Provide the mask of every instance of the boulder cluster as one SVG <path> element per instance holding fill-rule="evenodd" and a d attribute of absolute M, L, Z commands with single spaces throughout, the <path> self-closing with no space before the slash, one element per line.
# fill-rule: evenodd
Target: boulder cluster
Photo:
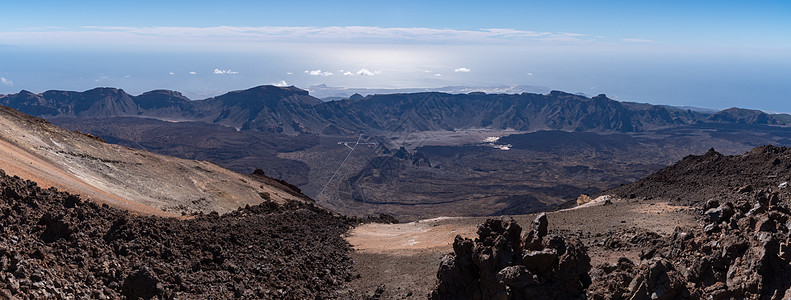
<path fill-rule="evenodd" d="M 739 191 L 748 195 L 746 199 L 735 201 L 708 200 L 702 207 L 703 229 L 685 230 L 678 228 L 667 241 L 657 243 L 654 248 L 642 252 L 638 266 L 624 257 L 614 264 L 598 266 L 591 273 L 594 282 L 587 294 L 593 299 L 791 299 L 791 217 L 788 202 L 782 200 L 778 193 L 765 190 L 744 189 Z"/>
<path fill-rule="evenodd" d="M 584 298 L 585 290 L 591 282 L 587 272 L 591 269 L 590 260 L 581 242 L 577 239 L 568 239 L 555 235 L 547 235 L 548 222 L 545 214 L 541 214 L 534 220 L 531 230 L 523 235 L 521 227 L 514 221 L 506 221 L 490 219 L 478 227 L 477 233 L 478 237 L 475 241 L 456 236 L 453 246 L 454 252 L 443 257 L 437 275 L 438 283 L 429 296 L 432 299 L 567 299 Z"/>

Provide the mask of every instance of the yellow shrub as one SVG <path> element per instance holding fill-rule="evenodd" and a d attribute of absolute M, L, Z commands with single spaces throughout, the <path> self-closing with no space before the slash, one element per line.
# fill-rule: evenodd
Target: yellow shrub
<path fill-rule="evenodd" d="M 577 205 L 582 205 L 591 201 L 593 200 L 587 195 L 583 194 L 582 194 L 577 198 L 576 203 L 577 201 Z"/>

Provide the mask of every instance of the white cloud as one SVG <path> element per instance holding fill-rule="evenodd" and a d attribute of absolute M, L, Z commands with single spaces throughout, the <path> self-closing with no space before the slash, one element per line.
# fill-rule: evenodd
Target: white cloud
<path fill-rule="evenodd" d="M 103 75 L 96 79 L 94 79 L 95 84 L 96 83 L 105 82 L 110 80 L 110 77 L 108 76 Z"/>
<path fill-rule="evenodd" d="M 344 76 L 350 76 L 355 74 L 349 71 L 347 71 L 342 73 Z"/>
<path fill-rule="evenodd" d="M 272 85 L 280 87 L 285 87 L 290 85 L 284 80 L 281 80 L 281 81 L 273 83 L 270 84 Z"/>
<path fill-rule="evenodd" d="M 10 80 L 5 78 L 6 77 L 0 77 L 0 83 L 7 86 L 12 86 L 14 85 L 13 81 Z"/>
<path fill-rule="evenodd" d="M 450 43 L 524 44 L 529 43 L 575 43 L 602 40 L 602 38 L 586 34 L 559 32 L 544 32 L 499 28 L 469 30 L 417 27 L 404 28 L 392 27 L 347 26 L 311 27 L 240 27 L 228 26 L 206 27 L 130 27 L 108 26 L 84 26 L 68 28 L 35 28 L 35 30 L 24 30 L 0 31 L 0 40 L 7 44 L 70 45 L 139 45 L 206 46 L 240 44 L 260 44 L 270 42 L 336 43 L 340 40 L 350 43 L 369 43 L 373 42 L 442 44 Z"/>
<path fill-rule="evenodd" d="M 328 71 L 316 70 L 305 70 L 304 73 L 309 75 L 312 76 L 333 76 L 334 74 Z"/>
<path fill-rule="evenodd" d="M 442 75 L 443 74 L 437 73 L 433 75 L 436 77 L 441 77 Z"/>
<path fill-rule="evenodd" d="M 529 76 L 533 76 L 533 73 L 529 72 L 526 74 Z"/>
<path fill-rule="evenodd" d="M 193 71 L 189 72 L 190 75 L 196 75 L 197 73 Z"/>
<path fill-rule="evenodd" d="M 173 72 L 169 72 L 169 75 L 175 75 L 175 73 Z"/>
<path fill-rule="evenodd" d="M 240 72 L 229 70 L 231 69 L 226 70 L 214 69 L 213 73 L 215 74 L 222 75 L 228 74 L 231 75 L 237 74 Z"/>
<path fill-rule="evenodd" d="M 361 69 L 355 73 L 356 75 L 367 76 L 372 76 L 376 75 L 381 74 L 381 71 L 375 70 L 377 71 L 371 71 L 367 69 L 363 68 L 364 69 Z"/>
<path fill-rule="evenodd" d="M 286 72 L 287 75 L 293 75 L 293 72 Z"/>
<path fill-rule="evenodd" d="M 454 72 L 462 72 L 466 73 L 471 72 L 471 69 L 465 67 L 462 67 L 454 69 Z"/>

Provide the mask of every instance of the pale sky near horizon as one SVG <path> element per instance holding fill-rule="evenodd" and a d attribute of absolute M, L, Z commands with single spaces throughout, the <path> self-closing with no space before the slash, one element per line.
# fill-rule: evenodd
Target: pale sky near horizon
<path fill-rule="evenodd" d="M 119 87 L 135 95 L 153 89 L 179 90 L 194 100 L 263 84 L 288 84 L 304 88 L 318 84 L 355 88 L 408 88 L 413 87 L 529 85 L 591 95 L 604 93 L 617 100 L 714 108 L 741 107 L 791 113 L 791 1 L 550 1 L 538 3 L 527 1 L 224 1 L 20 1 L 3 4 L 3 16 L 0 20 L 0 94 L 14 93 L 23 89 L 38 92 L 52 89 L 85 90 L 99 86 Z"/>

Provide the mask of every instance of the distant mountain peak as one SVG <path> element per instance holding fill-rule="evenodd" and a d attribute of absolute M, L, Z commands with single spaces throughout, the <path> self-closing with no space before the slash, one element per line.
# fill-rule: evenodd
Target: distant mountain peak
<path fill-rule="evenodd" d="M 363 96 L 358 93 L 356 93 L 352 95 L 347 99 L 354 100 L 360 100 L 364 99 L 364 96 Z"/>
<path fill-rule="evenodd" d="M 233 91 L 230 93 L 256 93 L 260 92 L 279 93 L 277 92 L 284 93 L 292 93 L 300 95 L 309 95 L 308 91 L 298 88 L 294 86 L 289 86 L 285 87 L 270 85 L 261 85 L 249 89 Z"/>
<path fill-rule="evenodd" d="M 551 90 L 548 95 L 554 97 L 559 97 L 564 96 L 569 97 L 567 96 L 580 97 L 574 94 L 561 91 L 557 90 Z"/>
<path fill-rule="evenodd" d="M 173 90 L 159 89 L 158 90 L 154 90 L 146 92 L 145 92 L 139 96 L 148 95 L 162 95 L 178 97 L 182 97 L 186 98 L 181 92 Z"/>

